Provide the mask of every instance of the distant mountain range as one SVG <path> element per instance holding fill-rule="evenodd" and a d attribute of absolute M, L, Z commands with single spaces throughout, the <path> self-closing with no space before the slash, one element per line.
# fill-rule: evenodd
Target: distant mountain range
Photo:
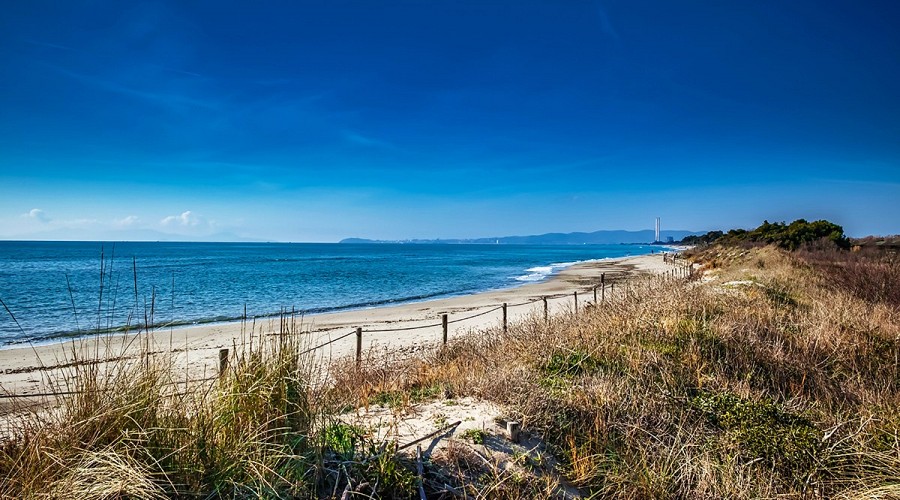
<path fill-rule="evenodd" d="M 628 231 L 624 230 L 602 230 L 593 232 L 549 233 L 539 235 L 494 237 L 470 239 L 421 239 L 399 240 L 376 240 L 357 238 L 342 239 L 339 243 L 354 244 L 390 243 L 421 244 L 519 244 L 542 245 L 608 244 L 639 243 L 652 243 L 655 235 L 653 230 Z M 680 230 L 668 230 L 659 232 L 663 243 L 670 237 L 675 241 L 679 241 L 686 236 L 705 234 L 701 232 L 696 232 Z"/>

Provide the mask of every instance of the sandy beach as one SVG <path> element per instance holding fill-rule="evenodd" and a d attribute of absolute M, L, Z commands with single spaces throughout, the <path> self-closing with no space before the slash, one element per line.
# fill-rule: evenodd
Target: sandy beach
<path fill-rule="evenodd" d="M 592 288 L 600 284 L 601 274 L 605 273 L 607 283 L 617 283 L 637 272 L 662 273 L 673 268 L 664 262 L 661 253 L 647 255 L 579 263 L 564 269 L 547 280 L 507 289 L 429 301 L 284 319 L 289 328 L 303 333 L 304 341 L 314 347 L 343 336 L 338 340 L 314 351 L 324 361 L 356 353 L 356 336 L 352 333 L 359 327 L 363 329 L 363 351 L 374 349 L 413 350 L 442 340 L 441 315 L 448 314 L 448 338 L 454 338 L 474 330 L 502 324 L 501 304 L 508 303 L 508 321 L 514 322 L 529 315 L 543 313 L 542 297 L 557 296 L 548 300 L 549 314 L 572 310 L 577 290 L 579 307 L 594 301 Z M 152 331 L 148 333 L 93 337 L 53 344 L 0 349 L 0 394 L 34 395 L 47 391 L 46 380 L 57 379 L 71 364 L 116 359 L 133 359 L 146 347 L 155 353 L 168 354 L 179 369 L 183 369 L 187 378 L 195 379 L 214 375 L 217 371 L 219 350 L 240 348 L 267 335 L 276 334 L 283 328 L 280 317 L 253 321 L 203 325 Z"/>

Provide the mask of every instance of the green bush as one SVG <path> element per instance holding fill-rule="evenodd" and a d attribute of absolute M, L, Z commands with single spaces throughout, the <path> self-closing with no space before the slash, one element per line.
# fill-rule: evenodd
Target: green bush
<path fill-rule="evenodd" d="M 750 459 L 761 459 L 774 469 L 792 480 L 804 483 L 813 475 L 820 460 L 820 449 L 822 434 L 808 419 L 788 412 L 770 400 L 750 401 L 728 392 L 715 393 L 701 393 L 692 400 L 692 406 L 703 414 L 709 423 L 725 432 L 726 439 L 738 446 L 739 453 Z"/>
<path fill-rule="evenodd" d="M 725 233 L 721 231 L 712 231 L 704 235 L 687 237 L 680 242 L 684 244 L 698 245 L 715 243 L 738 244 L 743 242 L 773 244 L 789 250 L 795 250 L 804 245 L 813 244 L 823 241 L 828 241 L 840 248 L 847 249 L 851 245 L 841 226 L 825 220 L 809 222 L 804 219 L 798 219 L 789 224 L 782 222 L 771 223 L 766 220 L 758 227 L 750 231 L 739 229 L 733 229 Z"/>

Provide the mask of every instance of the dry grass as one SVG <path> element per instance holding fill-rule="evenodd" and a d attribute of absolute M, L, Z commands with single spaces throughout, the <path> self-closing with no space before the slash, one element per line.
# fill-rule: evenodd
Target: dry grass
<path fill-rule="evenodd" d="M 717 261 L 716 278 L 707 283 L 662 282 L 655 279 L 633 281 L 629 295 L 575 317 L 556 317 L 547 325 L 538 316 L 511 329 L 508 336 L 494 330 L 456 342 L 422 362 L 407 362 L 398 368 L 345 372 L 346 397 L 386 393 L 414 393 L 437 387 L 442 394 L 476 396 L 500 403 L 531 432 L 543 434 L 564 464 L 564 473 L 586 493 L 620 497 L 733 497 L 890 495 L 900 483 L 900 369 L 897 362 L 900 343 L 900 311 L 889 302 L 861 300 L 854 292 L 833 289 L 822 269 L 773 248 L 717 249 L 693 258 L 704 262 Z M 734 280 L 744 284 L 722 286 Z"/>
<path fill-rule="evenodd" d="M 726 249 L 715 247 L 692 257 L 706 264 L 708 282 L 688 282 L 642 278 L 631 280 L 628 291 L 600 306 L 546 321 L 536 316 L 509 329 L 480 332 L 428 352 L 424 358 L 375 358 L 357 368 L 351 361 L 332 365 L 326 385 L 308 356 L 301 356 L 297 340 L 280 340 L 239 360 L 230 374 L 204 391 L 173 392 L 166 360 L 132 364 L 112 376 L 81 373 L 81 389 L 102 385 L 116 390 L 92 391 L 67 398 L 56 413 L 33 415 L 0 450 L 0 495 L 25 498 L 78 496 L 96 498 L 198 496 L 252 497 L 417 496 L 415 467 L 389 443 L 372 442 L 364 431 L 339 423 L 337 413 L 379 402 L 404 407 L 432 397 L 474 396 L 501 404 L 530 433 L 541 434 L 560 463 L 557 470 L 587 495 L 639 498 L 656 497 L 723 498 L 790 497 L 899 498 L 900 482 L 900 311 L 892 301 L 831 286 L 827 266 L 770 248 Z M 494 498 L 546 497 L 558 489 L 551 477 L 511 475 L 485 465 L 462 448 L 426 464 L 424 486 L 431 495 Z"/>

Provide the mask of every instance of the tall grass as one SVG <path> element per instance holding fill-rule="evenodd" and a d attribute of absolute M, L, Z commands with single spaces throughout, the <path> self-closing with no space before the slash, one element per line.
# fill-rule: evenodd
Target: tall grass
<path fill-rule="evenodd" d="M 561 471 L 586 494 L 632 498 L 661 497 L 731 497 L 896 495 L 900 484 L 900 313 L 886 301 L 866 301 L 847 291 L 831 288 L 825 271 L 785 252 L 769 248 L 715 249 L 693 257 L 700 262 L 718 261 L 717 277 L 711 283 L 632 280 L 629 294 L 581 314 L 556 317 L 546 324 L 540 316 L 512 327 L 509 332 L 486 331 L 437 351 L 425 362 L 412 361 L 390 368 L 365 369 L 340 381 L 349 398 L 407 391 L 407 395 L 435 386 L 445 395 L 472 395 L 504 404 L 510 416 L 522 420 L 527 431 L 543 435 L 562 462 Z"/>
<path fill-rule="evenodd" d="M 900 251 L 895 247 L 882 248 L 871 246 L 864 246 L 853 252 L 840 251 L 833 248 L 808 248 L 798 254 L 799 258 L 821 272 L 823 278 L 833 290 L 851 293 L 864 300 L 873 303 L 886 303 L 900 308 Z"/>
<path fill-rule="evenodd" d="M 524 432 L 542 436 L 559 462 L 554 476 L 517 477 L 486 465 L 461 448 L 426 462 L 423 483 L 428 494 L 496 498 L 545 497 L 555 493 L 557 481 L 570 482 L 584 494 L 628 498 L 667 497 L 712 498 L 790 497 L 897 498 L 900 494 L 900 313 L 888 296 L 865 297 L 849 288 L 833 287 L 828 264 L 770 248 L 736 249 L 712 247 L 692 257 L 700 263 L 716 262 L 704 282 L 635 277 L 604 304 L 544 321 L 540 314 L 503 330 L 486 329 L 415 356 L 371 357 L 357 367 L 351 359 L 326 366 L 303 350 L 301 336 L 276 336 L 262 346 L 234 356 L 231 370 L 219 380 L 188 391 L 172 377 L 178 371 L 164 355 L 123 362 L 119 369 L 73 368 L 79 393 L 63 399 L 55 410 L 36 413 L 21 421 L 0 450 L 0 495 L 12 497 L 329 497 L 416 497 L 418 482 L 411 459 L 394 453 L 397 443 L 372 442 L 366 430 L 340 423 L 340 413 L 380 403 L 406 408 L 427 399 L 473 396 L 501 404 L 508 417 L 522 421 Z"/>
<path fill-rule="evenodd" d="M 101 372 L 95 365 L 75 365 L 65 377 L 73 381 L 69 393 L 52 408 L 20 418 L 14 426 L 14 435 L 0 447 L 0 496 L 12 498 L 157 498 L 181 496 L 254 497 L 315 497 L 339 487 L 342 492 L 361 472 L 350 478 L 343 471 L 365 460 L 364 441 L 355 439 L 349 449 L 333 429 L 344 429 L 333 420 L 326 390 L 318 384 L 319 370 L 312 355 L 299 355 L 306 347 L 296 336 L 278 337 L 232 358 L 232 366 L 219 380 L 196 383 L 189 387 L 178 381 L 177 370 L 166 356 L 146 356 L 140 361 L 122 362 Z M 371 491 L 391 495 L 398 484 L 382 483 Z"/>

